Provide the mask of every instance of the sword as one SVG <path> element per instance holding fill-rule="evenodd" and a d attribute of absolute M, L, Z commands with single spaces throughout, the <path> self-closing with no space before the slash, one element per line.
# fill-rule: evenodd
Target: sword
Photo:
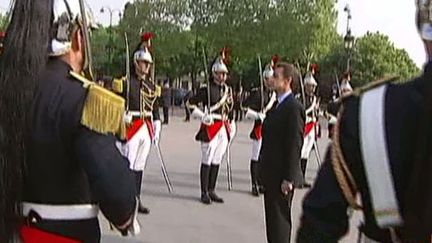
<path fill-rule="evenodd" d="M 202 47 L 203 61 L 204 72 L 205 80 L 207 83 L 207 107 L 209 112 L 210 112 L 211 102 L 210 86 L 210 82 L 209 77 L 207 71 L 207 59 L 204 47 Z"/>
<path fill-rule="evenodd" d="M 79 0 L 80 9 L 82 20 L 82 30 L 84 43 L 85 52 L 85 56 L 83 68 L 83 72 L 88 79 L 94 82 L 94 78 L 92 68 L 92 57 L 90 41 L 87 16 L 84 0 Z"/>
<path fill-rule="evenodd" d="M 166 168 L 163 158 L 160 146 L 158 143 L 155 143 L 156 150 L 158 157 L 160 161 L 162 173 L 166 184 L 168 189 L 169 193 L 172 193 L 173 191 L 172 185 Z"/>
<path fill-rule="evenodd" d="M 260 55 L 258 55 L 259 74 L 260 80 L 260 93 L 261 109 L 261 113 L 264 109 L 264 79 L 262 69 L 262 64 Z"/>
<path fill-rule="evenodd" d="M 317 159 L 318 168 L 319 167 L 321 167 L 321 163 L 322 163 L 318 147 L 317 142 L 318 141 L 314 140 L 314 144 L 313 144 L 315 155 Z"/>
<path fill-rule="evenodd" d="M 126 111 L 129 111 L 130 89 L 130 76 L 131 78 L 130 71 L 130 54 L 128 40 L 127 33 L 125 32 L 124 34 L 126 50 L 126 71 L 126 86 L 127 91 L 126 98 Z"/>
<path fill-rule="evenodd" d="M 300 75 L 299 76 L 301 89 L 302 101 L 304 108 L 306 105 L 306 99 L 305 95 L 304 84 L 302 75 L 299 63 L 297 61 L 296 65 L 300 73 Z"/>
<path fill-rule="evenodd" d="M 337 75 L 337 73 L 338 72 L 334 71 L 335 76 L 338 90 L 339 97 L 341 97 L 342 96 L 341 91 L 340 83 L 339 79 Z"/>
<path fill-rule="evenodd" d="M 227 174 L 228 186 L 228 190 L 232 190 L 233 189 L 232 180 L 232 175 L 231 160 L 230 146 L 231 146 L 229 143 L 227 150 L 226 158 L 227 160 Z"/>

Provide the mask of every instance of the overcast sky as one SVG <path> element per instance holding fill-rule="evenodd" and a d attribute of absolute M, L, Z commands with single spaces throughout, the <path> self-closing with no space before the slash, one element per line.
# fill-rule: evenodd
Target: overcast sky
<path fill-rule="evenodd" d="M 379 31 L 390 36 L 391 39 L 397 47 L 406 49 L 413 60 L 420 66 L 425 62 L 425 55 L 421 41 L 418 36 L 414 23 L 415 5 L 415 0 L 338 0 L 339 21 L 338 28 L 339 33 L 344 34 L 346 29 L 346 15 L 343 11 L 344 6 L 348 3 L 352 10 L 352 31 L 355 36 L 360 36 L 369 31 Z M 122 10 L 127 0 L 88 0 L 97 19 L 105 25 L 109 24 L 109 13 L 101 14 L 99 11 L 102 6 L 109 6 L 113 9 L 117 9 Z M 8 7 L 10 0 L 0 0 L 0 12 Z M 117 13 L 113 18 L 114 24 L 119 20 Z"/>

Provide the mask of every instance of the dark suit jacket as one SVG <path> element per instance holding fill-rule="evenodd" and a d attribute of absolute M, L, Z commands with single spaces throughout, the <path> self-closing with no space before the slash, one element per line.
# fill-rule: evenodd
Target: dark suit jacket
<path fill-rule="evenodd" d="M 261 177 L 265 186 L 280 185 L 283 179 L 292 182 L 296 186 L 303 184 L 303 179 L 300 167 L 300 162 L 301 150 L 303 143 L 303 135 L 305 119 L 305 112 L 303 106 L 295 99 L 293 94 L 290 94 L 281 104 L 269 111 L 263 124 L 262 135 L 262 146 L 260 154 L 261 166 Z"/>

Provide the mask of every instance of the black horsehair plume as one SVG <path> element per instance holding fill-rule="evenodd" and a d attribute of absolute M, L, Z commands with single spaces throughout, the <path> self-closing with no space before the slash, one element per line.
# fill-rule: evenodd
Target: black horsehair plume
<path fill-rule="evenodd" d="M 0 185 L 0 242 L 7 243 L 12 241 L 20 220 L 20 205 L 22 193 L 22 180 L 26 162 L 26 139 L 28 135 L 26 123 L 37 83 L 36 77 L 45 68 L 48 57 L 48 46 L 50 38 L 53 7 L 53 0 L 15 0 L 13 5 L 12 16 L 4 42 L 4 51 L 0 57 Z"/>

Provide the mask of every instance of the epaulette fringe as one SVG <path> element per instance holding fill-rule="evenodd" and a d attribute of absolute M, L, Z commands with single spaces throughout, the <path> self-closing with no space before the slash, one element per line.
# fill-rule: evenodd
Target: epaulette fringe
<path fill-rule="evenodd" d="M 112 134 L 121 139 L 125 139 L 126 128 L 123 119 L 125 108 L 125 100 L 121 97 L 110 91 L 86 79 L 78 74 L 71 72 L 71 75 L 84 83 L 84 85 L 88 90 L 82 113 L 81 124 L 93 131 L 103 134 Z"/>

